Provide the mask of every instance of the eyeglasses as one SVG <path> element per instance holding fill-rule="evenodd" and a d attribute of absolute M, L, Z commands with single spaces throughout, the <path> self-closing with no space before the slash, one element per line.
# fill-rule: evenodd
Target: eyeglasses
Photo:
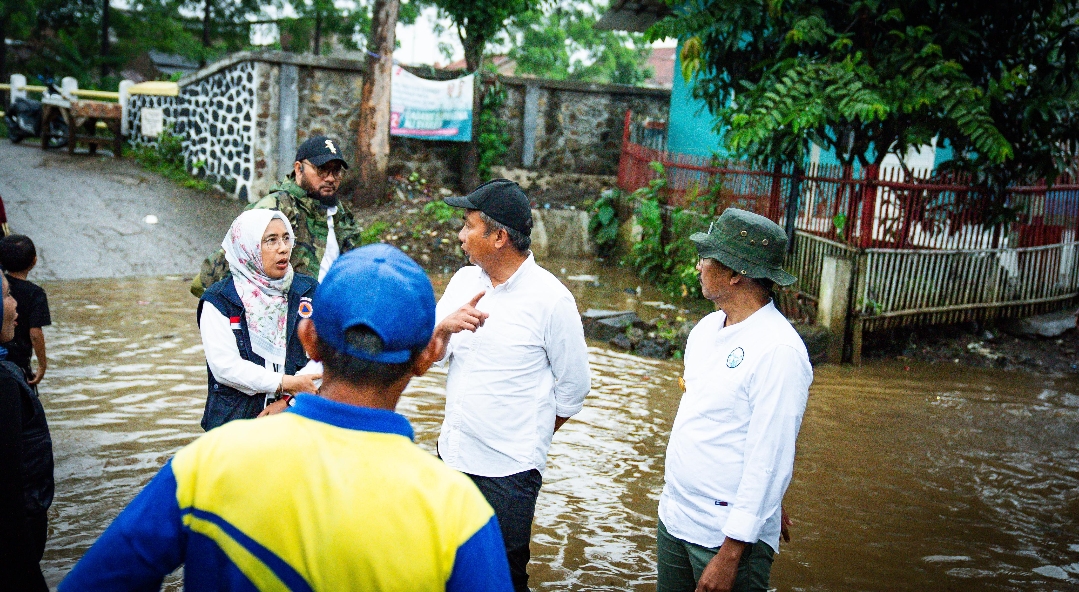
<path fill-rule="evenodd" d="M 287 248 L 292 246 L 292 239 L 290 235 L 279 236 L 277 235 L 273 235 L 262 240 L 263 247 L 273 250 L 282 245 Z"/>
<path fill-rule="evenodd" d="M 319 167 L 314 165 L 308 161 L 304 161 L 313 168 L 314 168 L 315 172 L 319 177 L 324 179 L 329 178 L 341 178 L 345 172 L 341 165 Z"/>

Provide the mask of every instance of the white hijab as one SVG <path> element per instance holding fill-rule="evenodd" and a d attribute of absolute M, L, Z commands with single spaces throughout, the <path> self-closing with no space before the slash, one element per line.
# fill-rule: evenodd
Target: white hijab
<path fill-rule="evenodd" d="M 273 218 L 283 220 L 288 235 L 294 239 L 293 229 L 287 218 L 279 210 L 255 209 L 243 212 L 236 218 L 222 243 L 222 247 L 229 265 L 235 287 L 243 304 L 251 341 L 252 351 L 264 359 L 283 366 L 285 362 L 287 341 L 287 294 L 295 275 L 290 263 L 283 279 L 273 280 L 264 272 L 261 248 L 262 237 Z"/>

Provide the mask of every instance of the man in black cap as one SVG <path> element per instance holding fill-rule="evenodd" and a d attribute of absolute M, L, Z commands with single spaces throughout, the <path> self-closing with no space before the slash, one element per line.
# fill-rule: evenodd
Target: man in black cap
<path fill-rule="evenodd" d="M 590 385 L 587 351 L 580 317 L 572 294 L 556 277 L 538 265 L 529 249 L 532 220 L 529 200 L 517 184 L 501 178 L 481 186 L 467 196 L 446 198 L 446 204 L 465 209 L 464 224 L 458 238 L 471 263 L 454 274 L 436 308 L 436 328 L 432 342 L 441 349 L 439 358 L 448 362 L 446 414 L 438 442 L 439 455 L 448 465 L 470 476 L 496 512 L 506 549 L 515 590 L 527 591 L 530 531 L 547 456 L 554 432 L 581 409 Z"/>
<path fill-rule="evenodd" d="M 337 194 L 344 172 L 348 166 L 340 144 L 335 140 L 322 136 L 314 136 L 302 143 L 297 152 L 292 172 L 259 201 L 250 205 L 246 209 L 272 209 L 281 211 L 289 219 L 296 234 L 291 257 L 291 262 L 295 272 L 322 279 L 332 263 L 342 253 L 361 245 L 360 231 L 348 206 L 338 198 Z M 191 292 L 199 298 L 205 288 L 225 277 L 230 269 L 220 248 L 203 262 L 199 276 L 192 283 Z"/>

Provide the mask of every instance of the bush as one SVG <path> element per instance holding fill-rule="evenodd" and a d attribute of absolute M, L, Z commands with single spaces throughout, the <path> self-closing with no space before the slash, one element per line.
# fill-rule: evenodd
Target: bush
<path fill-rule="evenodd" d="M 707 230 L 709 217 L 692 209 L 670 208 L 665 217 L 662 194 L 667 185 L 664 168 L 660 163 L 652 162 L 652 168 L 658 173 L 656 179 L 650 181 L 649 186 L 639 189 L 632 195 L 637 204 L 635 211 L 638 223 L 642 229 L 641 240 L 635 244 L 623 262 L 633 267 L 640 278 L 654 285 L 666 295 L 672 298 L 697 298 L 701 296 L 696 270 L 698 258 L 695 246 L 687 239 L 691 233 Z M 687 202 L 693 206 L 696 201 L 695 196 L 687 196 Z"/>
<path fill-rule="evenodd" d="M 204 178 L 198 178 L 192 175 L 187 169 L 183 151 L 183 137 L 173 133 L 171 127 L 167 127 L 159 136 L 155 145 L 147 145 L 137 146 L 133 149 L 135 160 L 146 169 L 164 176 L 186 187 L 200 191 L 209 191 L 213 189 L 212 184 Z M 193 169 L 201 171 L 205 168 L 206 163 L 200 160 L 193 163 Z"/>
<path fill-rule="evenodd" d="M 620 196 L 619 189 L 610 189 L 604 191 L 592 207 L 589 223 L 589 233 L 596 246 L 597 252 L 601 257 L 608 257 L 616 251 L 620 222 L 617 215 L 616 203 Z"/>

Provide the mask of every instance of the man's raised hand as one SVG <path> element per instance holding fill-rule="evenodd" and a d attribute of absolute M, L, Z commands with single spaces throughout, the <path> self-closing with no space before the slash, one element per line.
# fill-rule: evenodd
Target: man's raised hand
<path fill-rule="evenodd" d="M 453 334 L 464 330 L 475 331 L 484 324 L 485 320 L 489 317 L 488 313 L 479 310 L 475 307 L 485 294 L 485 290 L 477 294 L 467 303 L 462 306 L 456 311 L 445 318 L 439 326 L 443 333 Z"/>
<path fill-rule="evenodd" d="M 481 291 L 470 300 L 436 326 L 429 347 L 433 348 L 434 359 L 440 360 L 445 356 L 450 337 L 455 333 L 465 330 L 475 331 L 483 325 L 489 314 L 475 308 L 479 301 L 484 295 L 486 291 Z"/>

